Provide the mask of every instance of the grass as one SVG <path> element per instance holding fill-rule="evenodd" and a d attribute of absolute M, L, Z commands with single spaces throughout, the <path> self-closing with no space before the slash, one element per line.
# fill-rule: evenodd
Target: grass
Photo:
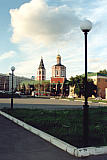
<path fill-rule="evenodd" d="M 54 110 L 41 110 L 37 109 L 33 110 L 29 109 L 15 109 L 12 111 L 9 109 L 4 109 L 2 110 L 21 120 L 39 129 L 43 130 L 43 131 L 52 135 L 72 145 L 79 147 L 83 147 L 83 128 L 82 124 L 83 118 L 83 114 L 81 109 L 63 110 L 58 111 Z M 102 146 L 107 145 L 107 108 L 97 108 L 95 109 L 89 109 L 89 131 L 90 129 L 89 136 L 89 146 Z"/>
<path fill-rule="evenodd" d="M 107 103 L 107 100 L 96 100 L 94 99 L 89 101 L 96 102 L 100 102 Z"/>
<path fill-rule="evenodd" d="M 96 103 L 100 102 L 107 103 L 107 100 L 97 100 L 92 98 L 88 98 L 88 102 L 89 101 Z M 68 98 L 69 100 L 73 101 L 77 100 L 84 101 L 86 100 L 83 98 L 74 98 L 76 99 L 72 98 Z"/>

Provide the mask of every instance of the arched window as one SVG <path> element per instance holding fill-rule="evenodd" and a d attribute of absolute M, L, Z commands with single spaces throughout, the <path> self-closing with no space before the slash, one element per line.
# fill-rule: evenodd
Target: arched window
<path fill-rule="evenodd" d="M 41 71 L 39 71 L 39 76 L 41 73 Z"/>
<path fill-rule="evenodd" d="M 58 70 L 56 70 L 56 75 L 58 75 Z"/>

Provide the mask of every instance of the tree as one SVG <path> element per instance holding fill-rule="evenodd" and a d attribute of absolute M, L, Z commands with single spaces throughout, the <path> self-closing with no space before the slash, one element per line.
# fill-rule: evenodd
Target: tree
<path fill-rule="evenodd" d="M 84 97 L 85 93 L 85 77 L 81 75 L 76 75 L 76 77 L 72 77 L 70 78 L 70 82 L 71 86 L 72 86 L 76 85 L 75 86 L 74 92 L 79 96 L 77 97 L 81 97 L 82 94 Z M 87 85 L 87 97 L 91 97 L 92 95 L 96 96 L 97 87 L 94 83 L 93 80 L 89 79 L 88 78 Z"/>
<path fill-rule="evenodd" d="M 21 91 L 25 94 L 26 90 L 25 84 L 23 82 Z"/>
<path fill-rule="evenodd" d="M 60 82 L 58 82 L 57 87 L 56 95 L 60 95 L 61 93 L 61 86 Z"/>
<path fill-rule="evenodd" d="M 87 87 L 87 91 L 88 97 L 91 97 L 93 94 L 96 98 L 97 91 L 97 87 L 94 83 L 92 79 L 88 79 Z"/>
<path fill-rule="evenodd" d="M 71 86 L 74 86 L 75 82 L 75 78 L 71 76 L 69 83 Z"/>
<path fill-rule="evenodd" d="M 72 81 L 65 80 L 64 84 L 63 85 L 63 96 L 68 96 L 69 94 L 69 85 L 72 85 L 73 87 Z"/>
<path fill-rule="evenodd" d="M 17 87 L 17 91 L 21 91 L 21 86 L 20 83 Z"/>
<path fill-rule="evenodd" d="M 97 73 L 106 74 L 107 74 L 107 70 L 105 69 L 103 70 L 101 70 Z"/>
<path fill-rule="evenodd" d="M 74 77 L 74 82 L 73 82 L 75 86 L 74 92 L 80 97 L 82 97 L 80 96 L 84 94 L 84 87 L 85 89 L 84 84 L 84 78 L 82 76 L 78 75 L 76 75 L 75 79 Z"/>
<path fill-rule="evenodd" d="M 56 95 L 56 84 L 52 84 L 51 87 L 51 95 Z"/>

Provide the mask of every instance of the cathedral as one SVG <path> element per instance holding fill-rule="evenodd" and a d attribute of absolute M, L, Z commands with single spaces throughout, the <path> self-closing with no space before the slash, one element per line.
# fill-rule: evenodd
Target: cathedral
<path fill-rule="evenodd" d="M 51 83 L 56 83 L 61 82 L 59 83 L 64 83 L 64 82 L 66 78 L 66 67 L 65 66 L 61 64 L 61 56 L 58 54 L 56 58 L 57 60 L 57 64 L 53 66 L 52 67 L 52 72 Z M 41 59 L 37 72 L 37 80 L 42 80 L 40 81 L 45 80 L 46 80 L 46 70 L 44 66 L 43 60 L 42 56 Z"/>
<path fill-rule="evenodd" d="M 52 93 L 54 95 L 60 95 L 62 94 L 63 96 L 64 85 L 66 78 L 66 68 L 65 66 L 61 64 L 61 56 L 58 54 L 56 58 L 57 64 L 53 66 L 52 67 L 52 76 L 50 82 L 50 93 Z M 46 80 L 46 70 L 44 66 L 43 60 L 42 56 L 41 59 L 39 67 L 37 73 L 37 80 L 42 81 L 42 80 Z"/>
<path fill-rule="evenodd" d="M 50 93 L 52 93 L 54 95 L 63 95 L 64 85 L 66 78 L 66 68 L 65 66 L 61 64 L 61 56 L 58 54 L 56 58 L 57 64 L 53 66 L 52 67 L 52 76 L 50 82 Z M 42 80 L 46 80 L 46 70 L 44 66 L 43 60 L 42 56 L 41 59 L 40 64 L 37 71 L 37 80 L 42 81 Z"/>

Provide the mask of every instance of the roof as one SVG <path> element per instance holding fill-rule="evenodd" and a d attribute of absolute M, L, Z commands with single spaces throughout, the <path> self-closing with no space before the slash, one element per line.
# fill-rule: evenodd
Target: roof
<path fill-rule="evenodd" d="M 61 64 L 57 64 L 53 66 L 64 66 L 65 68 L 65 66 Z"/>
<path fill-rule="evenodd" d="M 43 58 L 41 58 L 40 64 L 38 69 L 45 69 L 43 61 Z"/>
<path fill-rule="evenodd" d="M 88 76 L 103 76 L 107 77 L 107 74 L 100 73 L 94 72 L 88 72 Z"/>

